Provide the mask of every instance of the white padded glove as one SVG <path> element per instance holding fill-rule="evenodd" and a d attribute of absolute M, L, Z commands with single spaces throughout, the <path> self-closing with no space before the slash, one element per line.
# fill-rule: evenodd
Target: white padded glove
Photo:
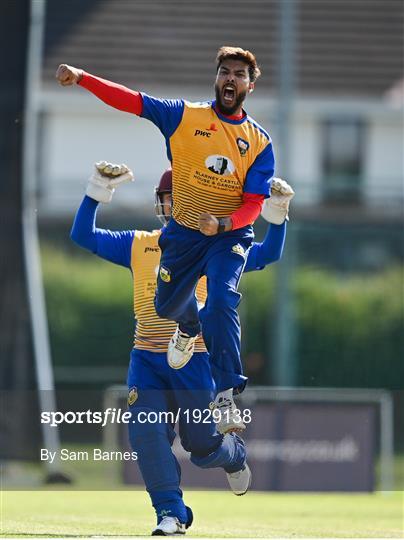
<path fill-rule="evenodd" d="M 124 164 L 118 165 L 106 162 L 107 161 L 102 161 L 95 164 L 93 175 L 89 179 L 86 191 L 86 195 L 99 202 L 104 203 L 109 203 L 111 200 L 116 187 L 120 185 L 135 180 L 132 171 Z"/>
<path fill-rule="evenodd" d="M 264 219 L 270 223 L 281 225 L 288 217 L 288 213 L 290 201 L 293 197 L 295 193 L 289 184 L 285 181 L 279 178 L 274 177 L 272 181 L 270 198 L 265 199 L 261 215 Z"/>

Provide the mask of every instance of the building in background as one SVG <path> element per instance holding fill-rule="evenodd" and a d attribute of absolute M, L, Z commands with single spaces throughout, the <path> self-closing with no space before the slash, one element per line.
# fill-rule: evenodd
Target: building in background
<path fill-rule="evenodd" d="M 163 138 L 152 124 L 109 108 L 82 89 L 58 88 L 53 74 L 60 62 L 68 63 L 136 89 L 158 96 L 203 100 L 213 98 L 214 60 L 218 47 L 224 44 L 236 44 L 254 51 L 262 67 L 263 75 L 253 96 L 248 99 L 247 111 L 272 133 L 275 150 L 277 143 L 277 82 L 278 74 L 280 1 L 222 2 L 211 6 L 206 2 L 145 3 L 89 0 L 59 3 L 48 2 L 46 22 L 43 85 L 40 98 L 42 115 L 40 175 L 40 216 L 70 215 L 81 194 L 92 163 L 99 159 L 127 162 L 135 171 L 136 186 L 128 186 L 118 193 L 114 207 L 151 209 L 153 187 L 167 163 Z M 382 212 L 383 220 L 402 220 L 403 187 L 403 11 L 401 2 L 394 0 L 380 2 L 300 0 L 297 4 L 296 98 L 293 105 L 288 179 L 296 187 L 295 212 L 301 218 L 328 219 L 333 216 L 372 222 Z"/>
<path fill-rule="evenodd" d="M 296 84 L 290 114 L 288 172 L 277 169 L 278 176 L 285 174 L 296 190 L 284 258 L 271 270 L 242 278 L 245 295 L 240 311 L 243 319 L 243 354 L 250 383 L 298 386 L 387 388 L 395 392 L 397 427 L 402 421 L 403 304 L 396 291 L 402 286 L 403 240 L 403 9 L 401 0 L 368 1 L 354 0 L 295 0 Z M 100 223 L 106 213 L 108 226 L 124 225 L 147 227 L 146 215 L 152 216 L 153 188 L 167 164 L 163 137 L 153 124 L 110 108 L 80 88 L 60 88 L 53 77 L 60 62 L 82 67 L 90 72 L 156 96 L 204 100 L 213 98 L 216 50 L 225 43 L 254 50 L 264 72 L 245 108 L 272 134 L 275 150 L 280 152 L 279 95 L 282 12 L 287 4 L 285 0 L 132 2 L 113 0 L 71 0 L 47 3 L 42 86 L 39 97 L 41 124 L 39 136 L 39 213 L 44 251 L 44 265 L 53 360 L 57 385 L 93 384 L 99 387 L 124 380 L 131 323 L 126 331 L 127 305 L 121 300 L 114 268 L 110 292 L 100 299 L 93 274 L 85 276 L 91 264 L 81 267 L 80 252 L 68 242 L 69 227 L 94 162 L 101 159 L 127 163 L 135 170 L 136 185 L 126 185 L 115 194 L 114 204 L 100 214 Z M 294 345 L 279 355 L 280 327 L 286 329 L 286 339 Z M 103 289 L 107 286 L 102 264 L 96 263 Z M 63 220 L 57 242 L 52 243 L 57 233 L 56 218 Z M 289 378 L 279 377 L 280 366 Z M 104 325 L 112 334 L 105 336 Z"/>

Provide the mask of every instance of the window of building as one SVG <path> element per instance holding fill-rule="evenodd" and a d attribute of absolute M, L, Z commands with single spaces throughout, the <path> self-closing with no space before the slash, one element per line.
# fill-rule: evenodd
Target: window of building
<path fill-rule="evenodd" d="M 363 151 L 364 123 L 359 119 L 349 119 L 339 118 L 337 119 L 330 119 L 325 122 L 323 126 L 323 199 L 326 202 L 351 202 L 356 203 L 360 202 L 361 183 L 363 168 Z"/>

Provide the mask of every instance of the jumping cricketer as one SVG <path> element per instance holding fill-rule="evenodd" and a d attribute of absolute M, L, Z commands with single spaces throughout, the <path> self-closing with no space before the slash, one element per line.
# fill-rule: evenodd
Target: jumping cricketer
<path fill-rule="evenodd" d="M 112 107 L 141 116 L 153 122 L 165 137 L 168 157 L 172 164 L 173 176 L 173 199 L 172 218 L 161 234 L 158 242 L 162 253 L 157 280 L 155 303 L 156 312 L 160 317 L 175 321 L 177 325 L 169 344 L 168 361 L 173 369 L 182 369 L 190 359 L 201 331 L 212 362 L 221 370 L 223 382 L 227 378 L 222 398 L 231 400 L 233 394 L 242 391 L 244 383 L 238 384 L 243 373 L 240 355 L 240 325 L 237 309 L 240 299 L 237 289 L 253 239 L 252 224 L 261 212 L 264 200 L 270 196 L 271 183 L 274 172 L 274 158 L 271 136 L 244 111 L 243 104 L 247 95 L 252 92 L 260 72 L 255 56 L 249 51 L 236 47 L 222 47 L 218 52 L 216 60 L 215 100 L 201 103 L 193 103 L 180 99 L 160 99 L 137 92 L 64 64 L 59 66 L 56 77 L 62 86 L 77 84 L 90 91 Z M 207 302 L 200 310 L 195 294 L 197 284 L 201 276 L 207 277 Z"/>

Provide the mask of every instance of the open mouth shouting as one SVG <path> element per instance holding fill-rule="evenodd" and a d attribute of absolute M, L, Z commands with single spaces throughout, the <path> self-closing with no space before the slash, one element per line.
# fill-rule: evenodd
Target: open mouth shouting
<path fill-rule="evenodd" d="M 246 96 L 246 92 L 237 88 L 236 84 L 228 82 L 221 86 L 217 83 L 215 86 L 216 101 L 219 109 L 223 114 L 228 115 L 232 115 L 236 113 L 241 107 L 244 100 Z"/>
<path fill-rule="evenodd" d="M 226 107 L 231 107 L 234 105 L 236 98 L 236 90 L 233 84 L 226 84 L 223 88 L 222 92 L 222 96 L 223 102 L 224 103 Z"/>

